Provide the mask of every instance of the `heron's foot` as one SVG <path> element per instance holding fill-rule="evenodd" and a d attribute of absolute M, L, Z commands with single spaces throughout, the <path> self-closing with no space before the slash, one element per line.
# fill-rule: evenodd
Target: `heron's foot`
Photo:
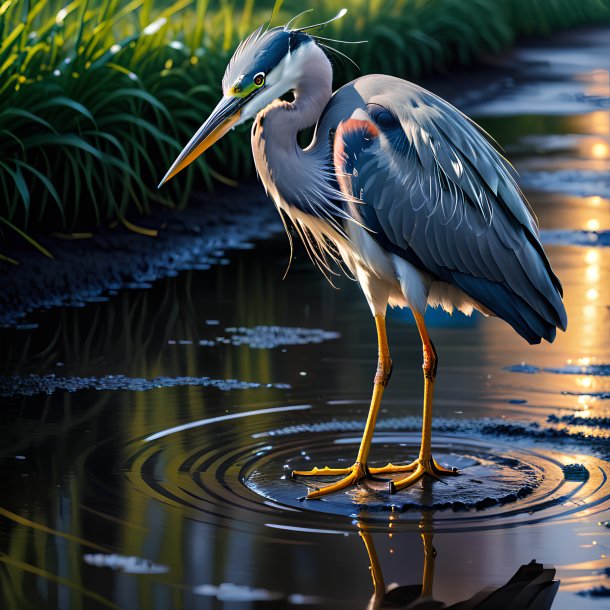
<path fill-rule="evenodd" d="M 292 472 L 292 477 L 307 476 L 344 476 L 340 480 L 323 487 L 310 489 L 305 499 L 315 499 L 337 491 L 349 488 L 359 483 L 362 479 L 371 478 L 368 466 L 359 462 L 355 462 L 352 466 L 345 468 L 331 468 L 327 467 L 321 468 L 316 467 L 311 470 L 305 471 L 301 471 L 297 470 Z"/>
<path fill-rule="evenodd" d="M 442 466 L 433 458 L 426 460 L 419 458 L 416 461 L 401 468 L 408 468 L 407 472 L 412 472 L 405 478 L 392 481 L 388 484 L 390 493 L 395 493 L 410 486 L 418 481 L 426 475 L 429 475 L 437 479 L 448 475 L 455 476 L 459 474 L 458 468 L 446 468 Z M 384 468 L 391 468 L 391 464 Z M 383 471 L 385 469 L 377 469 Z M 392 472 L 389 470 L 386 472 Z"/>

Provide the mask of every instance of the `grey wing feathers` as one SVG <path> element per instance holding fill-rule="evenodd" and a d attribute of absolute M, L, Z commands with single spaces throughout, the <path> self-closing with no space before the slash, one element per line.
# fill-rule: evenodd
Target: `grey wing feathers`
<path fill-rule="evenodd" d="M 435 278 L 455 285 L 491 312 L 507 321 L 530 343 L 554 339 L 557 327 L 565 330 L 567 323 L 560 282 L 553 272 L 540 243 L 537 223 L 507 164 L 474 124 L 450 104 L 410 83 L 385 76 L 375 83 L 365 77 L 355 83 L 367 105 L 371 122 L 378 130 L 378 136 L 372 139 L 354 131 L 339 144 L 343 149 L 343 166 L 335 169 L 350 176 L 340 185 L 365 204 L 358 208 L 372 235 L 382 246 L 428 272 Z"/>

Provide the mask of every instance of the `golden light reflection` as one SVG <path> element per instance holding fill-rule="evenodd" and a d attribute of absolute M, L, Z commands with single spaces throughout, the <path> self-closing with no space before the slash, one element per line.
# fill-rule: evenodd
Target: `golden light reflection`
<path fill-rule="evenodd" d="M 594 249 L 590 249 L 586 252 L 585 257 L 585 262 L 590 265 L 593 265 L 599 262 L 600 258 L 600 254 L 598 250 Z"/>
<path fill-rule="evenodd" d="M 588 290 L 587 291 L 585 295 L 587 299 L 591 301 L 596 300 L 599 298 L 599 294 L 598 290 L 592 288 Z"/>
<path fill-rule="evenodd" d="M 610 129 L 610 114 L 606 111 L 592 112 L 590 116 L 591 126 L 591 133 L 596 134 L 600 134 L 604 135 L 609 133 Z"/>
<path fill-rule="evenodd" d="M 591 156 L 595 159 L 604 159 L 608 157 L 609 147 L 607 143 L 598 141 L 592 144 L 590 152 Z"/>
<path fill-rule="evenodd" d="M 595 265 L 591 265 L 587 267 L 585 274 L 587 282 L 597 282 L 600 278 L 600 270 L 599 266 Z"/>
<path fill-rule="evenodd" d="M 600 223 L 598 219 L 594 218 L 587 220 L 586 225 L 585 225 L 587 230 L 592 231 L 598 231 L 600 228 Z"/>
<path fill-rule="evenodd" d="M 591 376 L 583 376 L 585 377 L 581 377 L 577 378 L 577 385 L 578 385 L 583 388 L 589 388 L 593 385 L 593 380 Z"/>
<path fill-rule="evenodd" d="M 582 366 L 586 366 L 590 365 L 592 361 L 590 357 L 582 357 L 577 360 L 577 363 Z"/>
<path fill-rule="evenodd" d="M 590 397 L 585 395 L 580 395 L 577 400 L 578 404 L 581 408 L 579 412 L 579 416 L 584 417 L 589 417 L 590 413 L 590 404 L 589 406 Z"/>
<path fill-rule="evenodd" d="M 525 359 L 534 361 L 540 368 L 557 366 L 558 361 L 571 361 L 583 367 L 588 362 L 580 360 L 579 356 L 607 354 L 608 344 L 607 324 L 610 307 L 610 257 L 606 248 L 595 246 L 602 242 L 598 237 L 579 249 L 556 246 L 548 248 L 547 253 L 557 274 L 564 283 L 564 299 L 569 321 L 566 333 L 557 332 L 557 341 L 550 345 L 543 344 L 539 351 L 531 356 L 514 343 L 515 363 Z M 562 133 L 580 135 L 574 162 L 578 168 L 606 176 L 610 165 L 610 109 L 605 108 L 577 117 L 567 117 L 561 126 Z M 541 225 L 546 228 L 563 226 L 590 231 L 593 238 L 608 227 L 610 216 L 610 197 L 593 190 L 588 197 L 574 198 L 576 204 L 572 208 L 551 205 L 543 200 L 534 198 Z M 607 71 L 600 71 L 592 76 L 590 72 L 584 76 L 587 84 L 597 89 L 586 90 L 588 95 L 610 96 L 610 83 Z M 484 333 L 490 344 L 490 353 L 512 340 L 511 330 L 497 325 Z M 591 414 L 601 405 L 591 396 L 581 398 L 578 404 L 575 396 L 569 400 L 580 410 L 591 408 Z M 582 382 L 580 392 L 592 392 L 598 389 L 601 382 L 595 376 L 589 389 L 590 378 L 581 372 Z"/>

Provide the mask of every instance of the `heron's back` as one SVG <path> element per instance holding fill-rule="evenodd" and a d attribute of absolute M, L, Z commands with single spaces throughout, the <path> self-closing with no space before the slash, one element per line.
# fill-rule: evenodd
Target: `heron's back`
<path fill-rule="evenodd" d="M 535 217 L 514 179 L 511 168 L 474 123 L 448 103 L 418 86 L 393 77 L 371 74 L 342 87 L 332 98 L 319 124 L 317 137 L 321 138 L 352 116 L 366 116 L 354 111 L 361 109 L 376 129 L 374 138 L 370 129 L 352 129 L 334 141 L 335 153 L 340 146 L 339 165 L 335 167 L 338 176 L 348 176 L 342 182 L 342 189 L 363 202 L 358 211 L 374 240 L 387 251 L 404 259 L 435 280 L 456 286 L 489 312 L 505 320 L 530 343 L 538 343 L 543 338 L 552 342 L 558 327 L 565 331 L 567 323 L 560 282 L 553 272 L 541 244 Z"/>

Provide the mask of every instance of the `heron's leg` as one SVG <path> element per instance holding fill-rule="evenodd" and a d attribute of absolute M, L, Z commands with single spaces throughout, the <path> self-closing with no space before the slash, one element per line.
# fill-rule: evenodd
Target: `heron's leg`
<path fill-rule="evenodd" d="M 422 439 L 419 457 L 416 461 L 407 466 L 413 471 L 409 476 L 390 483 L 390 491 L 394 492 L 405 488 L 419 480 L 426 473 L 438 478 L 442 475 L 454 475 L 458 474 L 457 468 L 450 469 L 440 466 L 436 460 L 432 457 L 431 446 L 432 416 L 432 408 L 434 389 L 438 360 L 437 354 L 433 344 L 428 334 L 423 315 L 414 311 L 415 320 L 422 340 L 423 352 L 424 392 L 423 418 L 422 425 Z"/>
<path fill-rule="evenodd" d="M 385 315 L 376 314 L 375 318 L 378 340 L 378 361 L 376 374 L 374 380 L 373 394 L 365 428 L 355 464 L 348 468 L 317 468 L 307 471 L 293 471 L 293 476 L 313 476 L 336 475 L 347 475 L 342 479 L 325 487 L 314 489 L 309 491 L 307 498 L 312 499 L 349 487 L 369 475 L 367 463 L 375 425 L 379 410 L 384 389 L 390 378 L 392 367 L 387 339 L 385 320 Z"/>

